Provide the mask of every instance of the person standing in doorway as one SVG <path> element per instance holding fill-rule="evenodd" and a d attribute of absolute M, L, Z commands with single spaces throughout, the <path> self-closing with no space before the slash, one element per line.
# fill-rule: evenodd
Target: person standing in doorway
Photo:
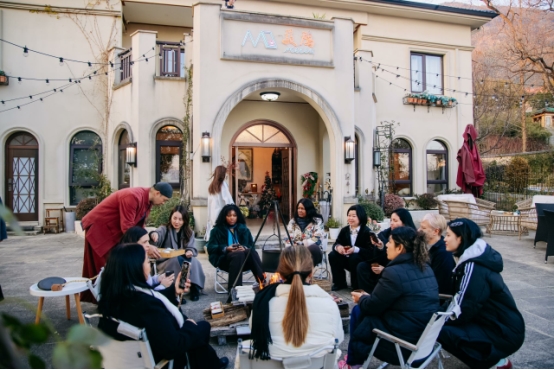
<path fill-rule="evenodd" d="M 110 250 L 117 245 L 124 234 L 128 229 L 134 226 L 144 227 L 145 221 L 150 211 L 152 206 L 162 205 L 173 196 L 173 188 L 168 183 L 160 182 L 149 188 L 138 187 L 122 189 L 112 194 L 105 199 L 84 217 L 81 222 L 85 235 L 83 270 L 82 276 L 89 278 L 96 276 L 105 264 Z M 90 291 L 81 292 L 81 301 L 96 303 Z M 155 258 L 160 258 L 159 252 L 155 248 L 151 248 L 149 255 Z"/>
<path fill-rule="evenodd" d="M 227 172 L 227 167 L 220 165 L 216 167 L 212 176 L 212 181 L 208 189 L 209 194 L 208 197 L 208 221 L 206 229 L 205 239 L 209 240 L 211 230 L 214 226 L 219 215 L 224 206 L 228 204 L 235 204 L 229 190 L 229 187 L 225 179 Z"/>

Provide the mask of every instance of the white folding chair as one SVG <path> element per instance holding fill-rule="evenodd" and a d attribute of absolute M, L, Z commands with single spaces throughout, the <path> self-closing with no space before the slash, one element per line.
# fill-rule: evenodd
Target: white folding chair
<path fill-rule="evenodd" d="M 93 296 L 96 299 L 97 303 L 100 299 L 99 300 L 100 294 L 100 286 L 101 276 L 103 272 L 104 268 L 103 266 L 96 277 L 93 284 L 93 279 L 89 279 L 86 283 Z"/>
<path fill-rule="evenodd" d="M 321 243 L 320 248 L 322 252 L 322 262 L 315 267 L 313 276 L 317 279 L 329 279 L 330 275 L 330 270 L 329 266 L 327 253 L 328 243 L 328 236 L 325 232 L 321 239 Z"/>
<path fill-rule="evenodd" d="M 216 268 L 216 271 L 214 283 L 214 288 L 216 292 L 221 294 L 228 293 L 228 290 L 224 286 L 224 284 L 229 285 L 228 278 L 228 272 L 225 271 L 218 268 Z M 243 285 L 248 284 L 252 285 L 257 283 L 256 279 L 253 274 L 250 270 L 246 271 L 243 271 L 242 276 Z M 232 284 L 233 282 L 229 283 Z"/>
<path fill-rule="evenodd" d="M 129 340 L 121 341 L 113 339 L 95 348 L 102 354 L 102 367 L 108 369 L 108 368 L 119 369 L 137 369 L 141 368 L 152 369 L 160 369 L 167 365 L 169 369 L 173 369 L 173 360 L 165 360 L 155 363 L 154 359 L 145 329 L 141 329 L 122 321 L 111 318 L 108 319 L 118 323 L 117 332 L 129 338 Z M 105 316 L 98 314 L 85 314 L 85 323 L 92 327 L 90 319 L 94 317 L 102 318 Z"/>
<path fill-rule="evenodd" d="M 243 345 L 242 339 L 239 338 L 234 368 L 241 369 L 329 369 L 336 369 L 338 360 L 342 352 L 338 348 L 338 339 L 335 339 L 335 344 L 332 346 L 328 346 L 321 348 L 310 354 L 305 356 L 293 356 L 285 358 L 272 357 L 268 360 L 249 359 L 249 354 L 251 349 L 250 346 L 251 342 L 247 341 L 247 345 Z"/>
<path fill-rule="evenodd" d="M 433 315 L 419 339 L 415 345 L 378 329 L 373 330 L 377 337 L 368 357 L 362 366 L 363 369 L 367 369 L 373 357 L 373 355 L 381 339 L 394 343 L 401 368 L 413 368 L 412 365 L 415 361 L 424 360 L 417 368 L 421 369 L 426 368 L 431 361 L 436 357 L 438 361 L 438 368 L 443 369 L 442 359 L 438 355 L 441 350 L 441 345 L 436 341 L 447 318 L 451 317 L 454 313 L 457 302 L 456 297 L 448 308 L 447 312 L 438 312 Z M 400 347 L 407 349 L 412 352 L 407 361 L 405 361 Z M 384 368 L 388 364 L 384 363 L 380 368 Z"/>

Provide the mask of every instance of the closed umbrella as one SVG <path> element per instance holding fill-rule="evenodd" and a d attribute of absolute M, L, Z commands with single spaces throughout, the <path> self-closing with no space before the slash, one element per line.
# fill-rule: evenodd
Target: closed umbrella
<path fill-rule="evenodd" d="M 464 193 L 472 193 L 476 198 L 483 194 L 483 186 L 486 178 L 476 144 L 477 133 L 474 126 L 472 124 L 468 124 L 463 134 L 464 142 L 457 155 L 457 159 L 459 164 L 458 169 L 456 184 L 461 188 Z"/>

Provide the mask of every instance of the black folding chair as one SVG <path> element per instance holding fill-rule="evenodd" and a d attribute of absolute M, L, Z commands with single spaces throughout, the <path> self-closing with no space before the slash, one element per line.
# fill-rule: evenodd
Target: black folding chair
<path fill-rule="evenodd" d="M 554 204 L 544 203 L 535 203 L 537 218 L 538 222 L 537 223 L 537 228 L 534 241 L 534 246 L 536 246 L 536 243 L 540 241 L 547 242 L 548 236 L 549 226 L 554 226 L 548 223 L 546 219 L 544 214 L 544 210 L 554 211 Z"/>
<path fill-rule="evenodd" d="M 544 210 L 544 215 L 547 226 L 548 233 L 547 240 L 547 245 L 545 257 L 545 263 L 547 263 L 547 260 L 549 256 L 554 256 L 554 210 Z"/>

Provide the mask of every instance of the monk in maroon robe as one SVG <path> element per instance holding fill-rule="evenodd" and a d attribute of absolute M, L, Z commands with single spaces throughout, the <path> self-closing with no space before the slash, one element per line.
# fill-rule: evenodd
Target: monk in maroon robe
<path fill-rule="evenodd" d="M 110 195 L 88 213 L 81 221 L 82 227 L 85 233 L 84 259 L 82 276 L 89 278 L 95 277 L 106 262 L 110 250 L 117 245 L 126 231 L 133 226 L 144 227 L 146 219 L 150 212 L 152 206 L 164 204 L 172 196 L 173 190 L 170 184 L 160 182 L 150 188 L 139 187 L 122 189 Z M 81 300 L 86 302 L 97 303 L 89 290 L 81 293 Z M 153 257 L 160 258 L 157 250 L 151 252 L 158 255 Z"/>
<path fill-rule="evenodd" d="M 459 164 L 456 183 L 462 190 L 465 193 L 472 193 L 477 199 L 483 192 L 483 188 L 486 177 L 482 165 L 476 144 L 477 132 L 472 124 L 468 124 L 463 135 L 464 143 L 458 152 L 457 157 Z"/>

